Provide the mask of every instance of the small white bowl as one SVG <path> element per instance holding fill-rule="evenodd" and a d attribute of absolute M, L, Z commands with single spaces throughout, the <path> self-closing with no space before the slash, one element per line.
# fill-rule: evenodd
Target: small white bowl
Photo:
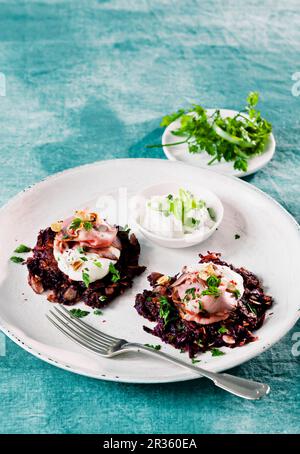
<path fill-rule="evenodd" d="M 211 191 L 203 187 L 199 186 L 180 184 L 173 182 L 164 183 L 153 185 L 145 188 L 137 194 L 138 203 L 136 207 L 134 218 L 137 225 L 142 234 L 148 239 L 163 247 L 174 248 L 183 248 L 192 246 L 201 243 L 210 237 L 216 230 L 220 224 L 223 218 L 224 210 L 223 206 L 219 198 Z M 171 238 L 161 235 L 152 232 L 143 227 L 141 223 L 143 218 L 145 207 L 145 202 L 153 196 L 165 195 L 170 193 L 174 194 L 178 193 L 180 187 L 190 191 L 196 198 L 203 200 L 206 202 L 207 207 L 212 208 L 216 217 L 214 225 L 207 231 L 198 231 L 185 234 L 184 237 L 178 238 Z"/>
<path fill-rule="evenodd" d="M 242 177 L 249 175 L 257 171 L 266 165 L 272 158 L 275 152 L 276 144 L 274 135 L 271 133 L 266 143 L 264 152 L 251 158 L 248 163 L 248 171 L 243 171 L 234 169 L 233 162 L 217 161 L 210 166 L 208 164 L 212 157 L 207 152 L 199 153 L 189 153 L 187 144 L 186 143 L 170 146 L 166 145 L 186 139 L 184 137 L 176 136 L 171 132 L 180 128 L 181 123 L 181 119 L 179 118 L 171 123 L 164 131 L 162 138 L 163 151 L 169 160 L 182 162 L 197 167 L 210 169 L 225 175 L 231 176 Z M 222 117 L 233 117 L 239 113 L 237 111 L 225 109 L 219 109 Z M 206 109 L 209 116 L 210 116 L 214 113 L 216 109 Z M 246 116 L 248 114 L 242 114 Z"/>

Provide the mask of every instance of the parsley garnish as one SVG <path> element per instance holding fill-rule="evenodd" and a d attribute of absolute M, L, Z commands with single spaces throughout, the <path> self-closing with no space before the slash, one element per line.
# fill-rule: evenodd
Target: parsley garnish
<path fill-rule="evenodd" d="M 88 288 L 90 283 L 90 278 L 89 274 L 85 271 L 82 271 L 82 279 L 86 287 Z"/>
<path fill-rule="evenodd" d="M 98 268 L 102 268 L 102 263 L 98 261 L 94 261 L 94 265 L 98 267 Z"/>
<path fill-rule="evenodd" d="M 21 244 L 13 251 L 16 253 L 27 253 L 31 251 L 31 248 L 23 244 Z"/>
<path fill-rule="evenodd" d="M 202 291 L 202 294 L 203 296 L 207 295 L 211 295 L 215 297 L 219 297 L 220 295 L 220 290 L 217 288 L 219 287 L 211 286 L 206 289 Z"/>
<path fill-rule="evenodd" d="M 192 364 L 195 364 L 201 362 L 201 360 L 198 360 L 194 358 L 192 358 L 191 362 L 192 360 Z"/>
<path fill-rule="evenodd" d="M 243 171 L 247 171 L 249 159 L 264 152 L 266 142 L 272 130 L 272 125 L 262 117 L 260 113 L 256 108 L 260 95 L 256 92 L 250 92 L 247 98 L 247 104 L 244 110 L 247 112 L 247 117 L 240 112 L 232 118 L 228 117 L 223 118 L 219 110 L 217 110 L 209 117 L 206 110 L 200 105 L 193 105 L 188 109 L 181 109 L 176 112 L 164 117 L 161 122 L 161 126 L 167 126 L 180 117 L 180 126 L 177 130 L 171 131 L 173 135 L 178 136 L 183 139 L 166 145 L 173 146 L 177 144 L 183 143 L 187 144 L 190 153 L 201 153 L 205 151 L 212 157 L 208 164 L 218 161 L 224 160 L 228 162 L 232 162 L 235 169 Z M 149 145 L 150 148 L 163 146 L 162 145 Z"/>
<path fill-rule="evenodd" d="M 238 299 L 240 296 L 240 291 L 237 289 L 234 290 L 230 292 L 236 297 L 234 298 Z"/>
<path fill-rule="evenodd" d="M 102 296 L 98 296 L 100 297 L 98 298 L 100 302 L 103 302 L 107 300 L 107 296 L 103 295 L 100 295 Z"/>
<path fill-rule="evenodd" d="M 236 240 L 240 238 L 240 235 L 239 234 L 235 234 L 234 237 Z"/>
<path fill-rule="evenodd" d="M 172 319 L 173 317 L 173 308 L 171 304 L 168 299 L 164 296 L 161 296 L 159 300 L 160 301 L 159 316 L 159 317 L 163 319 L 165 327 Z"/>
<path fill-rule="evenodd" d="M 93 226 L 92 222 L 88 221 L 85 221 L 83 224 L 84 229 L 88 231 L 90 231 L 93 227 Z"/>
<path fill-rule="evenodd" d="M 212 356 L 214 357 L 221 356 L 225 355 L 225 353 L 217 348 L 212 348 L 211 351 Z"/>
<path fill-rule="evenodd" d="M 114 283 L 120 280 L 120 273 L 115 267 L 113 263 L 110 263 L 109 268 L 109 272 L 112 274 L 111 281 Z"/>
<path fill-rule="evenodd" d="M 209 288 L 210 287 L 218 287 L 220 285 L 221 281 L 222 280 L 217 277 L 217 276 L 212 275 L 207 278 L 206 282 Z"/>
<path fill-rule="evenodd" d="M 75 230 L 79 228 L 81 226 L 82 220 L 83 219 L 78 218 L 74 218 L 71 223 L 69 227 L 71 230 Z"/>
<path fill-rule="evenodd" d="M 89 311 L 85 311 L 80 309 L 72 309 L 69 311 L 74 317 L 81 318 L 86 316 L 90 313 Z"/>
<path fill-rule="evenodd" d="M 161 349 L 161 345 L 144 344 L 145 346 L 153 349 L 158 351 L 159 350 Z"/>
<path fill-rule="evenodd" d="M 24 262 L 24 259 L 21 257 L 14 256 L 10 257 L 10 260 L 15 263 L 20 263 Z"/>
<path fill-rule="evenodd" d="M 218 331 L 220 334 L 224 334 L 228 333 L 228 330 L 225 326 L 221 326 Z"/>
<path fill-rule="evenodd" d="M 88 261 L 87 257 L 83 256 L 80 256 L 80 260 L 83 261 Z"/>
<path fill-rule="evenodd" d="M 85 251 L 85 247 L 80 246 L 80 247 L 77 248 L 78 252 L 80 253 L 84 253 Z"/>
<path fill-rule="evenodd" d="M 95 314 L 93 315 L 103 315 L 103 312 L 101 310 L 97 309 L 96 310 L 95 309 L 93 313 Z"/>

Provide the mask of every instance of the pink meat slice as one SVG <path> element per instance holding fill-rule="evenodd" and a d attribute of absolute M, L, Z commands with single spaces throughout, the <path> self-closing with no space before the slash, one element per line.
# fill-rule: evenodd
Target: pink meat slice
<path fill-rule="evenodd" d="M 115 257 L 111 249 L 113 246 L 121 250 L 121 244 L 117 236 L 118 231 L 116 227 L 109 224 L 105 221 L 101 219 L 101 223 L 97 223 L 92 229 L 88 230 L 82 228 L 75 230 L 70 229 L 70 226 L 74 217 L 66 219 L 63 223 L 62 230 L 56 234 L 55 241 L 56 246 L 62 249 L 63 245 L 69 242 L 75 242 L 77 247 L 85 247 L 97 253 L 102 257 L 110 258 L 114 259 Z M 102 251 L 102 254 L 99 252 Z"/>
<path fill-rule="evenodd" d="M 176 302 L 179 308 L 180 312 L 184 319 L 191 321 L 194 321 L 200 324 L 208 324 L 213 323 L 227 319 L 232 311 L 235 309 L 237 302 L 235 297 L 230 292 L 226 291 L 226 283 L 221 282 L 219 289 L 221 293 L 219 297 L 215 297 L 212 295 L 204 295 L 200 297 L 203 309 L 206 311 L 205 317 L 200 313 L 198 309 L 192 310 L 188 309 L 183 302 L 187 289 L 195 288 L 195 294 L 201 294 L 207 287 L 205 282 L 198 277 L 196 273 L 187 272 L 178 279 L 177 285 L 173 286 L 173 296 L 174 302 Z"/>

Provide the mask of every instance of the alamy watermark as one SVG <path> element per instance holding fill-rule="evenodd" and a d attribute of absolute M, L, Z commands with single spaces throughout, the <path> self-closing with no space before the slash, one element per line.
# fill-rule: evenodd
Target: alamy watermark
<path fill-rule="evenodd" d="M 300 356 L 300 332 L 294 332 L 292 336 L 292 342 L 295 342 L 292 347 L 292 348 L 291 352 L 294 357 L 296 357 Z"/>
<path fill-rule="evenodd" d="M 6 77 L 4 73 L 0 72 L 0 96 L 2 97 L 6 96 Z"/>
<path fill-rule="evenodd" d="M 293 82 L 294 81 L 296 82 L 292 85 L 291 92 L 294 97 L 296 97 L 300 96 L 300 71 L 293 73 L 291 78 L 292 78 Z"/>

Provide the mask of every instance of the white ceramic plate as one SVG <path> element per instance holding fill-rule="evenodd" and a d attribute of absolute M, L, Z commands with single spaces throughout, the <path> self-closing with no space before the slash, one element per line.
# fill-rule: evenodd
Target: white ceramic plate
<path fill-rule="evenodd" d="M 269 197 L 252 186 L 235 178 L 229 178 L 216 173 L 174 162 L 145 159 L 121 160 L 105 161 L 77 168 L 52 176 L 15 197 L 0 210 L 0 327 L 7 335 L 24 349 L 46 361 L 64 369 L 97 378 L 124 382 L 147 383 L 170 382 L 196 378 L 194 374 L 163 361 L 135 353 L 110 359 L 103 359 L 85 350 L 65 337 L 49 324 L 45 316 L 53 304 L 47 301 L 44 295 L 36 295 L 27 284 L 27 271 L 25 267 L 8 261 L 18 243 L 33 245 L 39 229 L 50 225 L 52 221 L 63 218 L 77 208 L 94 206 L 99 196 L 116 196 L 119 188 L 122 198 L 127 187 L 129 196 L 133 195 L 143 187 L 163 181 L 176 181 L 184 185 L 188 180 L 192 185 L 199 182 L 216 193 L 223 202 L 225 211 L 222 224 L 213 236 L 199 246 L 183 249 L 167 249 L 154 245 L 139 234 L 142 250 L 140 262 L 148 267 L 148 271 L 136 279 L 133 288 L 105 308 L 103 316 L 90 315 L 84 319 L 108 333 L 133 341 L 155 344 L 161 344 L 160 340 L 144 332 L 142 326 L 151 324 L 137 314 L 133 306 L 136 293 L 148 287 L 147 273 L 155 270 L 171 275 L 177 273 L 184 264 L 196 264 L 198 252 L 217 251 L 222 253 L 225 260 L 239 266 L 244 265 L 263 279 L 265 289 L 275 297 L 275 303 L 263 326 L 258 332 L 259 341 L 234 349 L 225 349 L 226 355 L 214 358 L 208 353 L 202 356 L 201 366 L 216 371 L 228 369 L 254 357 L 276 342 L 292 327 L 299 317 L 299 302 L 298 273 L 300 250 L 298 225 L 284 209 Z M 172 347 L 163 345 L 163 350 L 181 357 L 185 357 Z M 242 237 L 237 240 L 233 239 L 236 232 Z M 124 199 L 119 204 L 124 213 Z M 191 361 L 185 356 L 187 362 Z"/>
<path fill-rule="evenodd" d="M 163 150 L 166 156 L 169 160 L 182 162 L 194 166 L 213 170 L 219 173 L 230 176 L 242 177 L 253 173 L 265 166 L 272 158 L 274 154 L 276 144 L 273 134 L 271 134 L 266 145 L 264 153 L 253 158 L 248 163 L 248 170 L 245 172 L 233 169 L 233 163 L 224 161 L 216 162 L 209 166 L 206 164 L 211 160 L 211 156 L 204 152 L 203 153 L 195 154 L 189 153 L 187 144 L 183 144 L 171 146 L 166 146 L 164 145 L 180 141 L 181 138 L 172 134 L 172 131 L 177 130 L 180 126 L 180 118 L 170 124 L 165 130 L 162 137 Z M 220 109 L 221 117 L 232 117 L 234 116 L 239 112 L 232 110 Z M 216 109 L 207 109 L 208 115 L 211 115 Z"/>

